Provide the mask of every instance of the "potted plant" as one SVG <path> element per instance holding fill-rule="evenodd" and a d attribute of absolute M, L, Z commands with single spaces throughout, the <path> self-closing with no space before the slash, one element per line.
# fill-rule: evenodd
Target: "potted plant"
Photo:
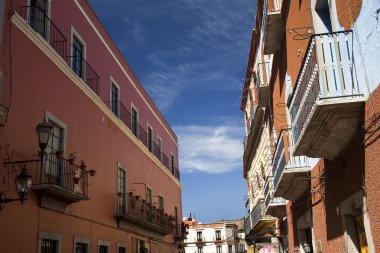
<path fill-rule="evenodd" d="M 68 160 L 70 164 L 73 164 L 76 158 L 77 151 L 73 151 L 75 152 L 71 152 L 69 156 L 69 159 Z"/>
<path fill-rule="evenodd" d="M 133 192 L 132 191 L 127 194 L 131 197 L 133 196 Z"/>
<path fill-rule="evenodd" d="M 90 176 L 95 176 L 96 174 L 96 170 L 92 169 L 90 171 L 89 169 Z"/>

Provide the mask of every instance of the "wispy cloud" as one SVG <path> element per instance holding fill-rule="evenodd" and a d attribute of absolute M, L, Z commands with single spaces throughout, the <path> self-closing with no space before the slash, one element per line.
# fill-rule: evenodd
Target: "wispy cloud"
<path fill-rule="evenodd" d="M 179 137 L 180 143 L 180 164 L 182 172 L 192 172 L 196 171 L 210 173 L 223 173 L 241 169 L 241 155 L 243 150 L 243 146 L 241 142 L 242 138 L 242 128 L 229 125 L 207 126 L 197 125 L 191 125 L 189 126 L 176 126 L 174 129 Z"/>
<path fill-rule="evenodd" d="M 155 50 L 148 57 L 155 69 L 144 74 L 142 81 L 147 88 L 161 110 L 165 111 L 190 88 L 206 93 L 213 90 L 229 90 L 238 89 L 241 84 L 241 77 L 236 73 L 245 66 L 246 56 L 248 52 L 250 31 L 247 27 L 252 27 L 254 2 L 250 0 L 238 0 L 234 2 L 227 2 L 223 0 L 204 1 L 200 0 L 181 0 L 181 6 L 180 11 L 186 10 L 188 17 L 178 15 L 178 22 L 185 22 L 187 29 L 175 35 L 175 45 L 168 50 Z M 242 6 L 250 6 L 248 2 L 252 2 L 252 17 L 246 12 L 241 11 Z M 158 72 L 166 77 L 170 76 L 171 79 L 167 80 L 158 77 Z M 167 94 L 173 96 L 168 100 Z M 241 65 L 235 65 L 240 61 Z"/>

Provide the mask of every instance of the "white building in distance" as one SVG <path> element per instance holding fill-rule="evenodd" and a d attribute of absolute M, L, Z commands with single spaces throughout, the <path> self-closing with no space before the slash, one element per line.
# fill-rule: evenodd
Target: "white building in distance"
<path fill-rule="evenodd" d="M 185 253 L 245 253 L 245 242 L 240 233 L 238 225 L 240 221 L 223 221 L 207 224 L 202 224 L 193 219 L 193 220 L 184 222 L 190 227 L 187 229 L 188 233 L 187 237 L 184 242 Z"/>

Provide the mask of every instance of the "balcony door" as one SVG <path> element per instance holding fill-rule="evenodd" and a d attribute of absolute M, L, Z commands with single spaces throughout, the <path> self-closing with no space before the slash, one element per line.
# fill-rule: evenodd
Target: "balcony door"
<path fill-rule="evenodd" d="M 48 28 L 47 24 L 48 24 L 47 20 L 48 16 L 48 0 L 32 0 L 30 1 L 29 14 L 29 19 L 31 27 L 44 38 L 47 40 L 48 38 Z"/>
<path fill-rule="evenodd" d="M 64 184 L 63 165 L 63 161 L 59 157 L 58 153 L 63 153 L 64 128 L 57 124 L 53 121 L 49 120 L 49 121 L 53 126 L 53 128 L 45 151 L 47 155 L 46 155 L 44 163 L 44 179 L 45 183 L 48 183 L 63 186 Z"/>

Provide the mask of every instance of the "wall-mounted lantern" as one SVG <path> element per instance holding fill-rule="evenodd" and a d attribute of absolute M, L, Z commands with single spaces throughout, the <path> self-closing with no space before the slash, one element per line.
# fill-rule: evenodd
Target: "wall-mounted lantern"
<path fill-rule="evenodd" d="M 20 174 L 16 176 L 15 181 L 16 189 L 20 198 L 15 199 L 6 197 L 4 192 L 0 192 L 0 210 L 4 209 L 5 204 L 11 202 L 16 201 L 20 201 L 22 205 L 26 199 L 27 191 L 31 188 L 32 184 L 32 176 L 29 175 L 26 166 L 27 163 L 42 161 L 43 153 L 47 146 L 53 127 L 53 125 L 45 121 L 43 121 L 36 126 L 36 130 L 39 146 L 42 154 L 41 159 L 37 160 L 15 161 L 7 161 L 3 164 L 9 165 L 10 164 L 23 164 Z"/>

